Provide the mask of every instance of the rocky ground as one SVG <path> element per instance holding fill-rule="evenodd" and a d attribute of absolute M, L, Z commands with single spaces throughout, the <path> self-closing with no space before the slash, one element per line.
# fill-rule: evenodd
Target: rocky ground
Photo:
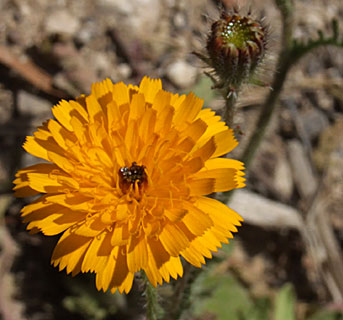
<path fill-rule="evenodd" d="M 131 308 L 131 303 L 135 305 L 135 295 L 113 297 L 95 291 L 92 276 L 82 275 L 73 280 L 49 265 L 50 256 L 56 239 L 28 235 L 18 213 L 26 201 L 14 199 L 11 194 L 13 175 L 18 168 L 32 164 L 38 161 L 22 151 L 21 146 L 26 136 L 51 115 L 50 108 L 62 98 L 68 99 L 89 92 L 91 83 L 109 77 L 115 82 L 136 83 L 145 75 L 162 78 L 165 89 L 177 92 L 194 92 L 220 113 L 224 102 L 210 90 L 211 82 L 203 74 L 204 66 L 192 52 L 202 50 L 210 24 L 218 17 L 218 2 L 207 0 L 78 0 L 0 0 L 0 312 L 3 320 L 30 319 L 137 319 L 142 306 Z M 343 311 L 343 261 L 342 257 L 343 225 L 343 49 L 327 47 L 309 53 L 291 72 L 282 93 L 280 104 L 269 127 L 264 141 L 248 173 L 247 188 L 234 194 L 230 204 L 247 220 L 237 236 L 231 254 L 221 264 L 221 272 L 232 273 L 253 297 L 273 297 L 282 285 L 288 282 L 292 283 L 297 296 L 296 310 L 298 319 L 303 319 L 316 308 L 329 308 L 338 314 Z M 251 0 L 249 3 L 256 18 L 264 17 L 270 31 L 268 54 L 260 71 L 261 77 L 266 84 L 262 87 L 247 86 L 240 96 L 237 123 L 242 130 L 241 143 L 234 155 L 238 158 L 254 127 L 260 107 L 269 91 L 268 83 L 272 80 L 279 49 L 281 21 L 279 12 L 272 0 Z M 339 0 L 296 0 L 296 20 L 293 31 L 297 40 L 316 36 L 319 29 L 328 32 L 332 18 L 343 19 L 343 3 Z M 225 0 L 227 6 L 237 3 L 246 11 L 246 2 Z M 212 319 L 208 313 L 198 319 Z"/>

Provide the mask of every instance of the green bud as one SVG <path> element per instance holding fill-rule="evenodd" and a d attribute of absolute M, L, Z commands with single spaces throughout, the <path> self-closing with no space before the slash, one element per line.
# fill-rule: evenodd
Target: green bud
<path fill-rule="evenodd" d="M 212 24 L 211 31 L 207 41 L 206 47 L 208 55 L 204 60 L 209 66 L 213 68 L 214 74 L 218 79 L 217 87 L 236 89 L 244 82 L 250 79 L 265 54 L 267 31 L 265 27 L 259 22 L 251 18 L 250 15 L 245 16 L 241 16 L 236 13 L 230 15 L 223 11 L 220 19 Z"/>

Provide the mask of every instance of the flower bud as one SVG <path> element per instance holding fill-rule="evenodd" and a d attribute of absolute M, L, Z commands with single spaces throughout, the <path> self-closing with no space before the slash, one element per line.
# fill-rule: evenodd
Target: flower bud
<path fill-rule="evenodd" d="M 223 87 L 238 88 L 242 82 L 249 80 L 264 56 L 266 48 L 266 42 L 267 30 L 262 24 L 250 17 L 250 15 L 245 16 L 241 16 L 236 13 L 230 15 L 223 11 L 220 19 L 213 23 L 206 47 L 208 55 L 206 61 L 213 69 L 214 73 L 218 78 L 218 86 Z"/>

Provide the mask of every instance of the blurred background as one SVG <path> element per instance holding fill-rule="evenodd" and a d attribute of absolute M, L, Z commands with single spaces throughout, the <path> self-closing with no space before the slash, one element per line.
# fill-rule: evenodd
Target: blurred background
<path fill-rule="evenodd" d="M 109 77 L 115 82 L 138 83 L 144 75 L 162 78 L 164 89 L 184 93 L 192 91 L 205 101 L 205 105 L 220 113 L 224 102 L 211 88 L 211 82 L 204 74 L 204 66 L 192 52 L 203 50 L 210 24 L 218 18 L 220 4 L 229 7 L 237 3 L 245 13 L 251 7 L 253 16 L 269 25 L 268 53 L 259 72 L 264 86 L 246 86 L 240 96 L 236 121 L 240 128 L 239 145 L 232 156 L 239 159 L 253 129 L 262 104 L 269 91 L 280 47 L 281 15 L 273 0 L 228 1 L 192 0 L 0 0 L 0 320 L 143 319 L 144 302 L 136 289 L 127 295 L 96 292 L 93 275 L 81 274 L 73 279 L 50 265 L 50 258 L 57 238 L 29 234 L 21 222 L 19 211 L 30 199 L 13 199 L 12 182 L 16 169 L 39 162 L 21 149 L 26 136 L 51 115 L 51 107 L 61 99 L 71 99 L 90 90 L 91 83 Z M 183 319 L 209 320 L 213 319 L 226 320 L 291 320 L 295 319 L 328 320 L 343 319 L 343 68 L 343 48 L 323 47 L 308 54 L 293 67 L 284 86 L 278 107 L 269 126 L 263 142 L 247 174 L 247 189 L 236 191 L 229 204 L 246 219 L 233 241 L 218 252 L 212 262 L 206 265 L 192 287 L 190 298 L 191 308 L 184 314 Z M 316 38 L 318 29 L 329 33 L 332 18 L 343 21 L 343 0 L 295 0 L 294 38 L 299 39 Z M 168 285 L 160 293 L 168 295 Z"/>

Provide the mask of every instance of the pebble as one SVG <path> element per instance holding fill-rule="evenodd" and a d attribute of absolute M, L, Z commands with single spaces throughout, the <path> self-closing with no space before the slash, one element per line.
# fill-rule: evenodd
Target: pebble
<path fill-rule="evenodd" d="M 303 125 L 304 129 L 307 134 L 308 137 L 312 140 L 318 137 L 319 134 L 325 129 L 329 126 L 329 122 L 327 118 L 324 114 L 324 113 L 316 109 L 312 108 L 311 109 L 300 115 Z"/>
<path fill-rule="evenodd" d="M 301 196 L 306 199 L 312 195 L 313 195 L 315 191 L 317 186 L 317 182 L 313 173 L 312 170 L 311 164 L 307 156 L 303 147 L 300 142 L 294 139 L 288 142 L 288 150 L 290 162 L 296 187 Z"/>
<path fill-rule="evenodd" d="M 132 73 L 132 69 L 131 69 L 130 65 L 129 65 L 125 63 L 121 63 L 116 66 L 116 70 L 120 78 L 122 78 L 126 79 L 130 77 Z"/>
<path fill-rule="evenodd" d="M 22 90 L 21 89 L 18 93 L 18 109 L 21 115 L 39 116 L 44 115 L 50 115 L 51 109 L 52 106 L 50 102 L 37 96 Z"/>
<path fill-rule="evenodd" d="M 46 32 L 50 34 L 61 34 L 65 35 L 72 36 L 77 32 L 80 27 L 80 23 L 78 19 L 69 13 L 65 10 L 57 10 L 59 11 L 54 11 L 49 15 L 47 17 L 45 24 Z"/>
<path fill-rule="evenodd" d="M 275 166 L 275 170 L 273 178 L 273 184 L 275 189 L 283 200 L 289 200 L 291 197 L 293 190 L 293 184 L 292 171 L 288 161 L 287 160 L 283 153 L 282 156 L 281 154 L 277 159 L 277 165 Z"/>
<path fill-rule="evenodd" d="M 134 34 L 140 38 L 144 38 L 155 37 L 156 33 L 156 28 L 160 27 L 161 19 L 161 15 L 163 6 L 160 0 L 132 0 L 128 1 L 118 0 L 100 0 L 97 4 L 102 10 L 104 17 L 109 16 L 111 21 L 117 17 L 120 18 L 121 24 L 117 26 L 124 32 L 127 32 L 128 40 Z"/>
<path fill-rule="evenodd" d="M 194 84 L 196 80 L 196 77 L 198 73 L 198 70 L 194 67 L 183 60 L 178 60 L 174 62 L 167 66 L 166 70 L 166 74 L 169 80 L 175 85 L 180 88 L 188 88 Z"/>
<path fill-rule="evenodd" d="M 3 90 L 1 87 L 0 89 L 0 125 L 7 123 L 11 119 L 12 113 L 13 100 L 12 95 L 8 90 Z"/>
<path fill-rule="evenodd" d="M 231 208 L 240 214 L 247 223 L 264 228 L 291 228 L 300 229 L 302 225 L 300 215 L 298 211 L 291 207 L 269 199 L 245 189 L 243 190 L 236 190 L 228 205 Z"/>

